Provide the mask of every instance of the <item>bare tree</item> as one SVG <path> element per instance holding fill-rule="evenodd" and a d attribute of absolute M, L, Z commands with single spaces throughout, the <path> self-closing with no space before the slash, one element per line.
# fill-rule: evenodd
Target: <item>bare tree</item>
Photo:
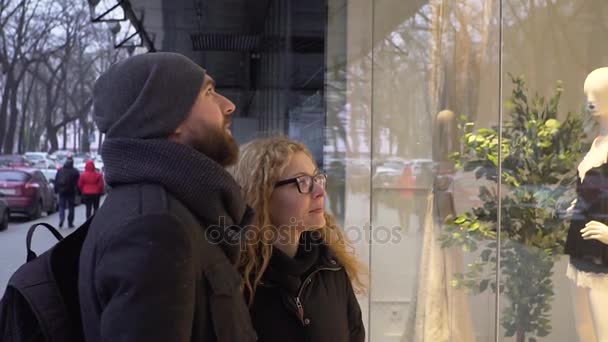
<path fill-rule="evenodd" d="M 20 125 L 19 129 L 18 142 L 18 147 L 17 149 L 19 154 L 23 154 L 25 151 L 25 142 L 24 140 L 26 132 L 26 124 L 28 115 L 28 110 L 30 106 L 32 96 L 31 96 L 36 83 L 34 78 L 26 76 L 26 81 L 24 82 L 28 87 L 21 87 L 22 91 L 21 100 L 22 104 Z"/>
<path fill-rule="evenodd" d="M 19 102 L 19 88 L 28 68 L 34 63 L 44 58 L 41 52 L 41 44 L 50 33 L 53 27 L 53 21 L 48 19 L 48 15 L 51 10 L 40 0 L 5 1 L 0 12 L 0 27 L 0 64 L 5 79 L 0 106 L 0 144 L 4 153 L 13 153 L 15 133 L 21 104 Z"/>
<path fill-rule="evenodd" d="M 92 107 L 92 89 L 97 76 L 115 62 L 126 55 L 126 51 L 113 49 L 113 34 L 103 25 L 92 25 L 89 10 L 86 1 L 76 0 L 0 0 L 0 153 L 12 153 L 16 150 L 21 153 L 27 150 L 43 148 L 53 151 L 60 148 L 59 132 L 64 135 L 63 145 L 68 144 L 65 138 L 68 134 L 78 138 L 74 146 L 89 151 L 89 137 L 94 130 L 90 115 Z"/>

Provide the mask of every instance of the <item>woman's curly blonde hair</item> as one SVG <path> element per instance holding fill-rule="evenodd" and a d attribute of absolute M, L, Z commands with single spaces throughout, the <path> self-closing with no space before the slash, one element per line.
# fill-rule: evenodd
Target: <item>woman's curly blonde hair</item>
<path fill-rule="evenodd" d="M 252 306 L 256 290 L 269 263 L 273 251 L 272 240 L 265 241 L 275 232 L 267 232 L 274 229 L 270 217 L 270 202 L 275 184 L 295 153 L 301 152 L 306 154 L 314 163 L 314 159 L 306 146 L 283 136 L 256 139 L 244 145 L 241 149 L 239 160 L 234 166 L 229 169 L 242 188 L 242 193 L 246 202 L 255 210 L 256 214 L 250 230 L 246 234 L 248 240 L 239 262 L 239 267 L 243 280 L 243 288 L 248 304 Z M 353 247 L 347 239 L 333 216 L 325 213 L 326 225 L 318 230 L 323 241 L 335 255 L 339 262 L 345 269 L 353 284 L 355 291 L 359 293 L 365 292 L 366 286 L 363 279 L 365 271 L 363 266 L 356 258 Z"/>

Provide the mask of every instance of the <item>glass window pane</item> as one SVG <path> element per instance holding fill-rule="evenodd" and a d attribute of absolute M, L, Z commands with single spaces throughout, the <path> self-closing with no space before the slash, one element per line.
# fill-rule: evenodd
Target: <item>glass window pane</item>
<path fill-rule="evenodd" d="M 372 9 L 371 3 L 367 1 L 333 0 L 328 2 L 327 59 L 326 86 L 326 126 L 324 152 L 324 167 L 328 175 L 327 190 L 330 210 L 342 222 L 347 236 L 353 243 L 360 261 L 369 269 L 370 196 L 371 160 L 370 148 L 372 115 L 371 108 L 371 59 L 369 54 L 372 49 L 372 19 L 369 15 Z M 369 337 L 369 289 L 368 293 L 362 293 L 358 296 L 367 332 Z"/>
<path fill-rule="evenodd" d="M 500 341 L 527 341 L 533 338 L 539 341 L 599 341 L 608 339 L 608 321 L 602 311 L 608 308 L 608 285 L 608 264 L 600 255 L 607 255 L 608 247 L 600 241 L 583 240 L 581 230 L 589 221 L 598 220 L 603 228 L 604 210 L 599 207 L 602 177 L 594 178 L 593 173 L 605 165 L 606 152 L 591 142 L 602 142 L 602 116 L 593 117 L 584 110 L 588 97 L 608 79 L 605 75 L 597 74 L 599 82 L 584 91 L 585 79 L 594 69 L 608 65 L 608 47 L 600 43 L 608 32 L 605 22 L 608 7 L 604 1 L 554 1 L 540 0 L 530 1 L 504 0 L 503 99 L 503 138 L 510 152 L 503 157 L 502 217 L 502 253 L 501 276 L 502 282 Z M 582 183 L 577 178 L 577 173 L 585 177 Z M 590 198 L 583 188 L 595 193 Z M 603 95 L 594 100 L 600 102 Z"/>
<path fill-rule="evenodd" d="M 146 50 L 181 52 L 205 68 L 217 83 L 216 90 L 236 104 L 231 130 L 240 145 L 258 137 L 284 134 L 307 145 L 319 169 L 327 172 L 325 209 L 333 214 L 353 244 L 358 258 L 368 269 L 368 290 L 358 294 L 369 341 L 608 341 L 608 218 L 603 182 L 608 150 L 608 81 L 608 69 L 592 72 L 608 65 L 607 25 L 608 7 L 604 0 L 382 0 L 162 1 L 133 1 L 106 14 L 107 24 L 89 22 L 111 8 L 115 1 L 74 2 L 74 13 L 66 13 L 92 43 L 64 53 L 78 53 L 79 58 L 66 59 L 68 89 L 80 89 L 76 93 L 56 94 L 57 101 L 50 101 L 41 80 L 28 74 L 7 88 L 6 96 L 17 94 L 15 110 L 8 107 L 5 145 L 0 165 L 27 161 L 9 153 L 65 148 L 54 155 L 97 149 L 103 140 L 89 114 L 74 122 L 66 119 L 79 117 L 89 96 L 95 79 L 113 63 Z M 0 181 L 21 181 L 44 176 L 40 173 L 29 175 L 4 167 Z M 15 65 L 31 60 L 34 71 L 38 62 L 29 51 Z M 0 274 L 1 290 L 13 269 Z M 83 71 L 77 62 L 90 60 L 91 68 Z M 40 111 L 41 105 L 53 102 L 57 108 Z M 61 33 L 46 30 L 51 41 Z M 6 19 L 12 28 L 16 17 Z M 135 38 L 120 43 L 133 33 Z"/>
<path fill-rule="evenodd" d="M 30 175 L 24 172 L 12 171 L 1 171 L 0 174 L 0 181 L 11 182 L 23 182 L 27 181 L 30 177 Z"/>
<path fill-rule="evenodd" d="M 488 274 L 472 279 L 458 278 L 470 272 L 468 265 L 475 266 L 483 250 L 495 241 L 491 231 L 477 239 L 475 251 L 465 240 L 453 237 L 456 229 L 442 222 L 480 206 L 479 184 L 496 193 L 497 182 L 481 183 L 475 178 L 475 170 L 456 168 L 449 155 L 460 150 L 459 119 L 483 126 L 498 125 L 498 19 L 497 2 L 457 1 L 388 2 L 330 1 L 336 8 L 347 7 L 345 18 L 329 15 L 328 34 L 328 89 L 328 94 L 326 158 L 335 174 L 346 179 L 345 188 L 329 192 L 330 199 L 335 192 L 345 192 L 345 222 L 370 223 L 366 243 L 358 245 L 358 254 L 369 259 L 370 277 L 368 333 L 370 341 L 446 340 L 487 341 L 494 339 L 495 295 L 487 280 Z M 332 37 L 344 32 L 346 46 L 332 45 Z M 353 177 L 358 174 L 365 176 L 365 163 L 369 159 L 369 179 Z M 487 258 L 484 267 L 490 271 L 497 260 Z M 441 246 L 441 237 L 453 246 Z"/>

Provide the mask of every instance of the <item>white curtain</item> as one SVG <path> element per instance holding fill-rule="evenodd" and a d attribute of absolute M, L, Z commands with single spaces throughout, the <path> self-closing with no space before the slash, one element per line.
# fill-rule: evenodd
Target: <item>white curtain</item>
<path fill-rule="evenodd" d="M 463 271 L 463 257 L 462 252 L 458 247 L 443 249 L 437 239 L 441 228 L 436 212 L 436 202 L 433 193 L 429 193 L 427 200 L 427 207 L 424 223 L 417 292 L 415 303 L 411 311 L 407 326 L 401 342 L 466 342 L 475 341 L 468 294 L 451 286 L 452 274 Z"/>

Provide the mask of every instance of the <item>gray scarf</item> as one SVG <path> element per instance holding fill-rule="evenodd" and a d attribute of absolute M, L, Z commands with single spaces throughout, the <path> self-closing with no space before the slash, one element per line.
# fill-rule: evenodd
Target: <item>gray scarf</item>
<path fill-rule="evenodd" d="M 113 187 L 123 184 L 152 183 L 161 185 L 185 205 L 199 220 L 206 229 L 207 236 L 219 241 L 227 256 L 234 262 L 238 260 L 243 229 L 253 219 L 253 210 L 245 204 L 241 194 L 240 187 L 229 173 L 220 165 L 203 154 L 185 145 L 172 142 L 165 139 L 145 139 L 111 138 L 105 140 L 101 153 L 104 163 L 106 182 Z"/>

